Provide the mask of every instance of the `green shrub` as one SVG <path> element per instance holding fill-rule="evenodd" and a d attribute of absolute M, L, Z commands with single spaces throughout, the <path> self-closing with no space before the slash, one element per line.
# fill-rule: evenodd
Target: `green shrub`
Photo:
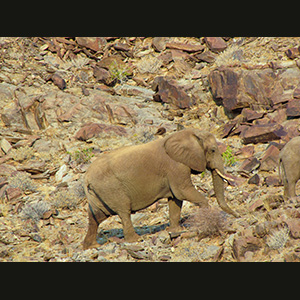
<path fill-rule="evenodd" d="M 222 153 L 222 156 L 224 160 L 224 162 L 226 166 L 230 166 L 235 165 L 233 164 L 237 162 L 237 160 L 234 156 L 232 152 L 232 150 L 228 145 L 226 151 Z"/>
<path fill-rule="evenodd" d="M 88 163 L 93 156 L 94 158 L 94 154 L 92 153 L 93 149 L 94 148 L 85 148 L 87 149 L 77 150 L 73 153 L 69 152 L 67 152 L 77 164 Z"/>

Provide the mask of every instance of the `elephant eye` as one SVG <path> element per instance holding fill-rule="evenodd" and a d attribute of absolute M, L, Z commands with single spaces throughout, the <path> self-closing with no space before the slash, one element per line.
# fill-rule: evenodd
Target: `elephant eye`
<path fill-rule="evenodd" d="M 210 153 L 215 153 L 216 151 L 216 149 L 215 148 L 211 148 L 210 151 Z"/>

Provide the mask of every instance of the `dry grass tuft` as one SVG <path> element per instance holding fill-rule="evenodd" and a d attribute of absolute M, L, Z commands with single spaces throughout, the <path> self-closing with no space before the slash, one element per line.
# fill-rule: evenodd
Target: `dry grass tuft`
<path fill-rule="evenodd" d="M 44 213 L 50 209 L 51 207 L 50 203 L 46 201 L 40 201 L 36 202 L 33 202 L 25 204 L 25 205 L 20 214 L 21 214 L 21 218 L 25 220 L 27 219 L 31 219 L 35 221 L 37 221 L 42 218 Z"/>
<path fill-rule="evenodd" d="M 286 226 L 276 231 L 273 231 L 271 235 L 269 237 L 266 243 L 270 249 L 279 249 L 283 248 L 286 244 L 289 237 L 289 230 L 288 226 Z"/>
<path fill-rule="evenodd" d="M 198 233 L 204 236 L 216 236 L 221 235 L 222 231 L 225 229 L 227 224 L 226 215 L 223 211 L 213 208 L 199 208 L 197 212 L 190 216 L 188 218 L 183 224 L 189 226 L 193 229 L 197 229 Z"/>

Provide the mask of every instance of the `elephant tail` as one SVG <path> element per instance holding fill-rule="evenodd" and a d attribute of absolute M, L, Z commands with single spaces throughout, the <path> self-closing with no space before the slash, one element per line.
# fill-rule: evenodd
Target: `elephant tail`
<path fill-rule="evenodd" d="M 85 186 L 85 190 L 89 206 L 95 209 L 99 209 L 107 216 L 112 215 L 116 215 L 116 212 L 109 207 L 96 191 L 93 186 L 89 183 Z"/>
<path fill-rule="evenodd" d="M 285 180 L 286 181 L 287 179 L 285 170 L 282 159 L 281 157 L 279 160 L 279 167 L 278 171 L 279 175 L 280 184 L 283 184 Z"/>

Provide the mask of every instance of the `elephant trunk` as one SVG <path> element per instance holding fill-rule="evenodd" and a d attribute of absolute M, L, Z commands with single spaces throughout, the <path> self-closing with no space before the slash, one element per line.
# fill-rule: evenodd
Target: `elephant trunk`
<path fill-rule="evenodd" d="M 224 174 L 224 172 L 223 167 L 221 170 L 217 169 L 213 169 L 212 172 L 212 177 L 215 194 L 219 205 L 224 212 L 231 214 L 236 217 L 239 217 L 239 214 L 234 211 L 229 207 L 225 201 L 224 192 L 224 184 L 223 179 L 222 177 L 226 177 Z M 222 174 L 222 176 L 221 178 L 221 176 L 218 174 Z"/>

